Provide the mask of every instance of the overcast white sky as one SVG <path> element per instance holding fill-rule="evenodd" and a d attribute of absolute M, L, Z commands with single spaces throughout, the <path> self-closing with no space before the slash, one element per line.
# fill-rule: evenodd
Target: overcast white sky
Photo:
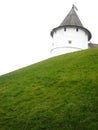
<path fill-rule="evenodd" d="M 89 30 L 90 30 L 93 36 L 91 42 L 96 43 L 98 43 L 98 20 L 97 16 L 98 10 L 98 1 L 96 0 L 0 0 L 0 75 L 4 74 L 17 69 L 40 61 L 46 59 L 50 57 L 50 51 L 52 43 L 52 40 L 50 36 L 50 32 L 52 28 L 59 26 L 59 25 L 68 13 L 70 10 L 72 6 L 73 3 L 77 6 L 78 10 L 77 14 L 78 14 L 80 19 L 84 26 L 85 27 Z"/>

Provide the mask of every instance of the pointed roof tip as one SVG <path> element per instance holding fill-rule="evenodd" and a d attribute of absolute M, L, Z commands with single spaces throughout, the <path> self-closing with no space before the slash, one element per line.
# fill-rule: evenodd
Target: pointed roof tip
<path fill-rule="evenodd" d="M 83 27 L 83 26 L 75 10 L 78 10 L 76 6 L 75 6 L 73 3 L 72 8 L 63 21 L 60 25 L 61 26 L 67 26 L 65 25 L 69 26 L 67 25 L 74 26 L 78 26 Z"/>
<path fill-rule="evenodd" d="M 74 10 L 78 11 L 78 9 L 73 3 L 72 5 L 72 9 L 76 9 Z"/>

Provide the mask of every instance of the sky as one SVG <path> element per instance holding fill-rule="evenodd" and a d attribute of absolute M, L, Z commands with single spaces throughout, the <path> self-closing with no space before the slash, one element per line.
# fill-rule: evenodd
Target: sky
<path fill-rule="evenodd" d="M 0 0 L 0 75 L 2 75 L 26 66 L 42 61 L 51 57 L 51 53 L 50 52 L 52 44 L 52 39 L 50 36 L 50 31 L 54 28 L 60 25 L 60 24 L 63 20 L 70 10 L 72 6 L 72 4 L 75 4 L 78 9 L 77 13 L 81 21 L 85 28 L 87 28 L 92 33 L 92 37 L 91 42 L 94 43 L 98 43 L 98 36 L 97 38 L 98 30 L 98 20 L 97 16 L 98 8 L 97 0 Z"/>

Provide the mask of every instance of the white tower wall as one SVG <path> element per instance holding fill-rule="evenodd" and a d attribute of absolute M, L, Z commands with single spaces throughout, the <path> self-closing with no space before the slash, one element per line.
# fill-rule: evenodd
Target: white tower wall
<path fill-rule="evenodd" d="M 52 49 L 51 51 L 52 55 L 58 55 L 72 52 L 80 50 L 87 49 L 88 47 L 88 35 L 83 29 L 75 27 L 66 27 L 65 30 L 62 26 L 62 28 L 58 28 L 53 34 L 53 40 Z"/>

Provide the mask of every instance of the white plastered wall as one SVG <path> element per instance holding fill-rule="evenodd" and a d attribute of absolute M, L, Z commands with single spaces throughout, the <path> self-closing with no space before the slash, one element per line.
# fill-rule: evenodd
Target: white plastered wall
<path fill-rule="evenodd" d="M 60 28 L 55 31 L 53 35 L 53 40 L 52 47 L 51 51 L 52 55 L 58 55 L 66 53 L 69 53 L 75 51 L 86 49 L 88 48 L 88 35 L 83 29 L 79 28 L 78 29 L 75 27 L 70 28 L 72 27 L 66 27 L 65 31 L 64 28 Z"/>

